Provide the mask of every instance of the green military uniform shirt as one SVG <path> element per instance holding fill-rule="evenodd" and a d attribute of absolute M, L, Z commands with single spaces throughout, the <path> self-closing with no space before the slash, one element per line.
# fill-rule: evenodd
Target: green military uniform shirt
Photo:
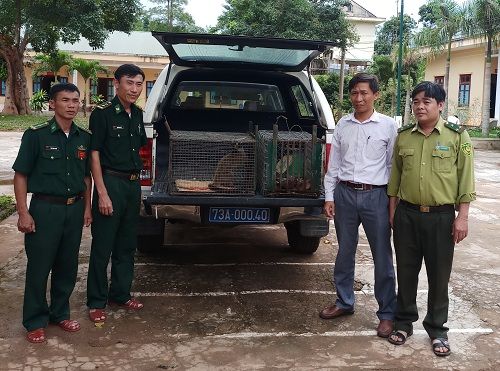
<path fill-rule="evenodd" d="M 401 128 L 394 147 L 391 175 L 388 186 L 388 195 L 397 197 L 408 202 L 419 205 L 432 206 L 466 203 L 476 199 L 474 180 L 473 157 L 473 149 L 469 135 L 454 124 L 447 124 L 441 117 L 431 133 L 428 137 L 419 129 L 418 125 Z"/>
<path fill-rule="evenodd" d="M 129 172 L 140 171 L 142 168 L 142 161 L 139 155 L 139 151 L 140 147 L 146 144 L 146 136 L 143 121 L 142 110 L 132 103 L 131 108 L 131 116 L 126 112 L 118 97 L 116 95 L 112 101 L 95 109 L 90 116 L 90 128 L 92 132 L 91 150 L 99 151 L 100 155 L 100 160 L 102 168 L 107 168 L 120 171 Z"/>
<path fill-rule="evenodd" d="M 24 133 L 18 155 L 12 167 L 15 171 L 27 176 L 28 192 L 64 197 L 70 197 L 85 191 L 86 187 L 84 180 L 84 176 L 90 176 L 90 170 L 88 156 L 91 137 L 90 132 L 72 123 L 68 137 L 61 129 L 53 117 L 49 122 L 33 126 Z"/>

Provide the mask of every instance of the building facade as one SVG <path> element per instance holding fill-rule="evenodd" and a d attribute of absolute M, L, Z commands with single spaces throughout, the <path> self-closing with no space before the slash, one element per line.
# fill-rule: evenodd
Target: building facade
<path fill-rule="evenodd" d="M 472 39 L 461 39 L 453 42 L 452 48 L 448 89 L 449 115 L 456 115 L 460 118 L 462 125 L 477 126 L 481 124 L 482 105 L 484 92 L 485 72 L 486 44 L 484 40 Z M 497 53 L 492 56 L 490 91 L 488 99 L 490 103 L 490 119 L 500 121 L 500 60 L 497 49 Z M 426 80 L 444 84 L 444 79 L 446 59 L 446 51 L 441 54 L 430 58 L 426 67 L 425 76 Z"/>

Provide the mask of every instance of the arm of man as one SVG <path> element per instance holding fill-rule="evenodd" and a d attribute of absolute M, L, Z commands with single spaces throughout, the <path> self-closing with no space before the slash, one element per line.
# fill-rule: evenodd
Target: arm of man
<path fill-rule="evenodd" d="M 102 170 L 99 155 L 99 151 L 92 150 L 91 155 L 90 164 L 92 176 L 98 194 L 99 200 L 98 204 L 99 210 L 102 215 L 109 216 L 113 215 L 113 207 L 112 202 L 109 196 L 103 180 Z"/>
<path fill-rule="evenodd" d="M 394 218 L 394 216 L 397 204 L 399 200 L 399 198 L 394 196 L 390 196 L 389 201 L 389 221 L 391 228 L 393 228 Z"/>
<path fill-rule="evenodd" d="M 340 164 L 340 146 L 339 129 L 340 121 L 334 132 L 331 145 L 327 172 L 325 175 L 324 180 L 325 198 L 324 211 L 325 215 L 329 218 L 333 218 L 335 214 L 334 193 L 335 188 L 338 182 L 338 175 Z"/>
<path fill-rule="evenodd" d="M 85 185 L 86 185 L 86 189 L 84 195 L 85 208 L 84 211 L 84 226 L 89 227 L 92 222 L 91 203 L 91 190 L 92 184 L 91 177 L 87 175 L 84 179 Z"/>
<path fill-rule="evenodd" d="M 19 172 L 15 172 L 14 179 L 14 190 L 16 201 L 16 205 L 19 216 L 17 226 L 19 231 L 23 233 L 31 233 L 36 231 L 35 226 L 34 220 L 29 212 L 27 204 L 27 176 Z"/>
<path fill-rule="evenodd" d="M 458 206 L 458 214 L 453 224 L 453 231 L 452 231 L 454 243 L 458 243 L 467 237 L 468 233 L 468 221 L 469 207 L 470 203 L 460 203 Z"/>
<path fill-rule="evenodd" d="M 389 223 L 393 229 L 394 217 L 396 207 L 399 200 L 398 196 L 401 179 L 402 167 L 402 162 L 400 157 L 398 153 L 398 141 L 396 136 L 392 153 L 392 163 L 387 191 L 389 197 Z"/>

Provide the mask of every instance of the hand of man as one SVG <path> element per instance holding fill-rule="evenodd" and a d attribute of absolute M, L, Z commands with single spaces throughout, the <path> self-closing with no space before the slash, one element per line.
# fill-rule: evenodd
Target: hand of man
<path fill-rule="evenodd" d="M 112 202 L 108 194 L 104 195 L 99 197 L 99 210 L 102 215 L 108 216 L 112 216 L 113 214 L 113 207 Z"/>
<path fill-rule="evenodd" d="M 84 225 L 85 227 L 89 227 L 92 222 L 92 215 L 91 210 L 90 208 L 86 208 L 84 212 Z"/>
<path fill-rule="evenodd" d="M 17 226 L 19 231 L 23 233 L 31 233 L 36 231 L 35 228 L 35 224 L 34 220 L 28 211 L 27 212 L 19 214 L 19 216 Z"/>
<path fill-rule="evenodd" d="M 333 201 L 325 201 L 324 208 L 324 212 L 327 217 L 331 219 L 334 217 L 335 213 L 335 205 Z"/>
<path fill-rule="evenodd" d="M 457 217 L 454 222 L 453 225 L 453 230 L 452 232 L 454 243 L 458 243 L 460 242 L 467 237 L 468 233 L 468 223 L 467 219 L 459 217 Z"/>

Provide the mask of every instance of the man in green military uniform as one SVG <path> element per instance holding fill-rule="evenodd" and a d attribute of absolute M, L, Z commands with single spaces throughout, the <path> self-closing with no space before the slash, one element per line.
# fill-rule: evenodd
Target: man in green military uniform
<path fill-rule="evenodd" d="M 468 133 L 455 124 L 445 122 L 440 116 L 444 103 L 446 93 L 440 85 L 429 82 L 422 82 L 416 86 L 412 93 L 412 108 L 418 123 L 402 127 L 395 143 L 391 175 L 388 186 L 390 222 L 392 226 L 397 263 L 398 292 L 394 331 L 388 339 L 391 343 L 398 345 L 404 344 L 413 331 L 413 324 L 418 318 L 416 299 L 419 273 L 423 258 L 425 262 L 429 286 L 427 314 L 423 322 L 424 327 L 431 339 L 433 351 L 437 356 L 448 356 L 451 351 L 447 336 L 448 328 L 444 326 L 448 318 L 448 284 L 451 272 L 455 244 L 463 240 L 468 235 L 468 221 L 469 203 L 476 199 L 473 168 L 473 149 Z"/>
<path fill-rule="evenodd" d="M 134 266 L 134 258 L 137 242 L 136 232 L 140 208 L 141 193 L 139 175 L 143 165 L 138 151 L 146 142 L 146 138 L 141 109 L 134 104 L 143 90 L 144 73 L 138 66 L 126 64 L 119 67 L 114 74 L 114 83 L 116 94 L 112 101 L 99 107 L 92 112 L 90 119 L 90 128 L 93 132 L 91 147 L 91 170 L 95 185 L 92 206 L 93 221 L 92 228 L 92 242 L 87 285 L 87 303 L 90 319 L 94 322 L 103 322 L 106 318 L 105 308 L 108 301 L 132 309 L 141 309 L 144 305 L 130 295 Z M 108 289 L 107 267 L 111 256 L 111 282 Z"/>
<path fill-rule="evenodd" d="M 18 155 L 13 166 L 15 171 L 14 188 L 19 216 L 18 229 L 25 234 L 25 249 L 27 257 L 27 263 L 23 313 L 23 325 L 28 330 L 27 340 L 34 343 L 45 343 L 45 328 L 49 321 L 58 324 L 63 330 L 74 332 L 80 329 L 79 322 L 70 319 L 69 299 L 76 282 L 78 263 L 78 253 L 80 245 L 83 225 L 89 226 L 92 220 L 90 202 L 91 181 L 88 154 L 90 147 L 90 132 L 74 124 L 72 120 L 78 112 L 80 95 L 77 87 L 72 84 L 55 84 L 49 92 L 49 105 L 54 111 L 54 117 L 45 123 L 31 127 L 24 133 Z M 51 271 L 50 307 L 47 302 L 46 293 L 48 276 Z M 33 193 L 29 209 L 27 205 L 27 192 Z"/>

